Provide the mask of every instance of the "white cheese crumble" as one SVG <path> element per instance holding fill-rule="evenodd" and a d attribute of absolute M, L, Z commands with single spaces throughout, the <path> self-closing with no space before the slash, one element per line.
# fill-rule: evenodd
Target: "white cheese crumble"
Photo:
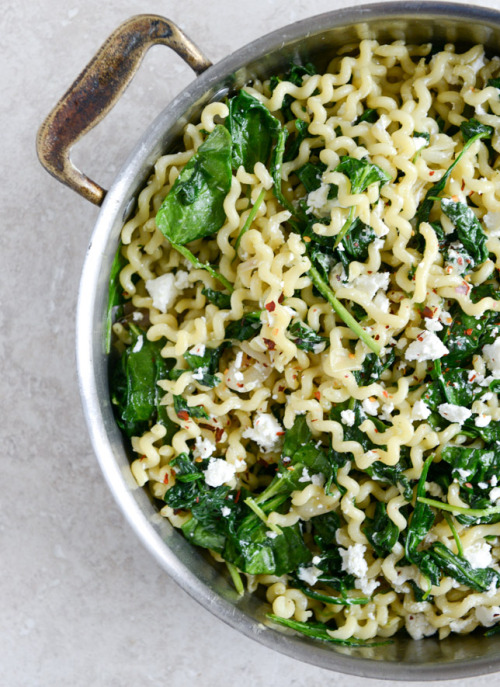
<path fill-rule="evenodd" d="M 206 372 L 208 372 L 208 367 L 204 366 L 206 367 L 201 367 L 196 370 L 197 371 L 193 373 L 193 378 L 197 381 L 201 381 L 203 378 Z"/>
<path fill-rule="evenodd" d="M 204 344 L 200 343 L 199 343 L 189 350 L 189 354 L 194 355 L 201 357 L 205 356 L 205 352 L 206 348 Z"/>
<path fill-rule="evenodd" d="M 228 517 L 231 513 L 231 508 L 230 508 L 227 506 L 223 506 L 221 510 L 221 513 L 223 517 Z"/>
<path fill-rule="evenodd" d="M 298 575 L 299 579 L 305 582 L 310 586 L 314 586 L 318 579 L 324 572 L 315 566 L 313 564 L 312 566 L 299 568 Z"/>
<path fill-rule="evenodd" d="M 364 292 L 367 300 L 372 301 L 378 290 L 382 289 L 383 291 L 387 291 L 389 284 L 390 275 L 389 272 L 381 272 L 373 274 L 364 274 L 357 277 L 350 283 L 350 286 Z"/>
<path fill-rule="evenodd" d="M 368 398 L 362 401 L 362 407 L 365 413 L 372 416 L 376 416 L 380 404 L 377 400 Z"/>
<path fill-rule="evenodd" d="M 205 480 L 208 485 L 215 488 L 224 484 L 232 480 L 235 474 L 235 467 L 221 458 L 211 458 L 208 465 L 207 470 L 204 471 Z"/>
<path fill-rule="evenodd" d="M 366 576 L 361 578 L 357 578 L 354 583 L 355 588 L 360 590 L 365 596 L 370 597 L 373 593 L 380 583 L 374 579 L 368 579 Z"/>
<path fill-rule="evenodd" d="M 475 426 L 481 428 L 481 427 L 485 427 L 489 425 L 492 419 L 492 417 L 483 413 L 481 413 L 475 417 L 474 422 Z"/>
<path fill-rule="evenodd" d="M 142 348 L 144 340 L 142 335 L 143 334 L 139 335 L 135 344 L 133 348 L 132 347 L 132 352 L 135 353 L 139 352 Z"/>
<path fill-rule="evenodd" d="M 194 453 L 195 457 L 199 457 L 203 459 L 209 458 L 214 453 L 216 449 L 216 445 L 212 443 L 209 439 L 198 436 L 195 441 Z"/>
<path fill-rule="evenodd" d="M 473 471 L 462 468 L 457 468 L 456 471 L 460 477 L 461 479 L 466 480 L 471 476 L 472 472 Z"/>
<path fill-rule="evenodd" d="M 258 413 L 254 421 L 253 428 L 249 428 L 245 429 L 242 435 L 244 438 L 248 438 L 256 442 L 265 453 L 275 450 L 279 445 L 284 431 L 282 427 L 272 414 L 266 413 Z"/>
<path fill-rule="evenodd" d="M 328 194 L 330 188 L 328 184 L 324 184 L 322 183 L 319 188 L 309 193 L 306 200 L 307 207 L 311 210 L 321 210 L 326 204 L 328 200 Z"/>
<path fill-rule="evenodd" d="M 405 357 L 407 361 L 416 361 L 420 362 L 430 360 L 437 360 L 449 352 L 448 350 L 434 332 L 424 331 L 418 336 L 418 338 L 409 345 L 405 353 Z"/>
<path fill-rule="evenodd" d="M 493 560 L 491 553 L 491 546 L 485 542 L 476 542 L 464 550 L 464 556 L 466 559 L 474 569 L 488 567 L 490 566 Z"/>
<path fill-rule="evenodd" d="M 423 613 L 416 613 L 407 616 L 405 619 L 405 626 L 407 631 L 414 640 L 420 640 L 436 633 L 438 628 L 433 626 L 427 619 Z"/>
<path fill-rule="evenodd" d="M 425 323 L 426 330 L 432 332 L 437 332 L 442 330 L 443 326 L 441 322 L 437 318 L 433 319 L 429 318 L 426 318 Z"/>
<path fill-rule="evenodd" d="M 500 338 L 497 338 L 493 344 L 488 344 L 483 347 L 482 352 L 483 357 L 487 366 L 490 370 L 495 378 L 500 378 Z"/>
<path fill-rule="evenodd" d="M 417 400 L 414 404 L 411 413 L 411 419 L 415 421 L 422 420 L 426 420 L 430 416 L 432 411 L 430 409 L 427 405 L 423 400 Z"/>
<path fill-rule="evenodd" d="M 489 495 L 489 497 L 491 501 L 496 502 L 499 498 L 500 500 L 500 487 L 496 486 L 495 486 L 490 490 Z"/>
<path fill-rule="evenodd" d="M 171 273 L 168 273 L 151 280 L 146 280 L 145 285 L 146 289 L 153 300 L 153 307 L 164 313 L 171 307 L 178 296 L 179 292 L 175 285 L 175 275 Z"/>
<path fill-rule="evenodd" d="M 243 351 L 240 350 L 236 355 L 235 359 L 234 364 L 235 369 L 240 369 L 242 364 L 243 356 Z"/>
<path fill-rule="evenodd" d="M 460 406 L 448 403 L 438 405 L 438 411 L 441 416 L 449 421 L 449 422 L 454 423 L 463 424 L 472 414 L 471 410 L 462 406 Z"/>
<path fill-rule="evenodd" d="M 487 607 L 483 606 L 478 606 L 475 610 L 476 617 L 478 621 L 482 625 L 486 627 L 490 627 L 496 623 L 500 620 L 500 607 L 498 606 Z"/>
<path fill-rule="evenodd" d="M 341 415 L 341 420 L 343 424 L 349 427 L 353 427 L 355 420 L 355 413 L 353 410 L 347 409 L 342 411 L 341 410 L 340 417 Z"/>
<path fill-rule="evenodd" d="M 175 281 L 174 283 L 176 288 L 180 291 L 182 291 L 190 287 L 191 285 L 189 281 L 189 277 L 188 272 L 182 270 L 178 270 L 175 275 Z"/>
<path fill-rule="evenodd" d="M 364 558 L 364 554 L 366 550 L 366 545 L 359 543 L 350 546 L 346 549 L 339 547 L 339 552 L 342 558 L 342 570 L 346 571 L 349 574 L 351 574 L 360 579 L 366 577 L 368 570 L 368 566 Z"/>

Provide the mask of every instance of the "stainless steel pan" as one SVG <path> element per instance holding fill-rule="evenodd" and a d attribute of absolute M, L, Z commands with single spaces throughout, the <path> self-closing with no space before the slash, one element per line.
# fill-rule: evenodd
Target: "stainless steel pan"
<path fill-rule="evenodd" d="M 258 39 L 213 66 L 175 25 L 161 17 L 139 15 L 119 27 L 53 110 L 38 132 L 38 155 L 49 172 L 94 203 L 102 206 L 86 257 L 81 281 L 77 319 L 77 358 L 82 401 L 93 446 L 109 488 L 135 532 L 164 569 L 191 596 L 231 626 L 267 646 L 295 658 L 331 670 L 368 677 L 413 680 L 449 679 L 500 671 L 500 641 L 499 637 L 453 636 L 441 642 L 431 638 L 417 642 L 400 636 L 391 645 L 360 649 L 327 646 L 266 626 L 266 604 L 256 596 L 238 598 L 224 573 L 188 543 L 158 512 L 145 490 L 137 488 L 131 476 L 126 449 L 114 421 L 108 394 L 105 330 L 108 279 L 121 228 L 157 158 L 176 143 L 184 124 L 195 119 L 204 105 L 257 76 L 261 78 L 283 71 L 292 58 L 324 63 L 339 45 L 366 38 L 388 41 L 403 39 L 413 42 L 439 41 L 465 45 L 483 43 L 490 54 L 500 54 L 500 12 L 457 4 L 426 2 L 396 2 L 369 5 L 335 11 L 298 22 Z M 136 144 L 108 192 L 74 168 L 70 158 L 71 145 L 102 118 L 120 96 L 148 48 L 159 42 L 173 48 L 200 76 L 164 109 Z"/>

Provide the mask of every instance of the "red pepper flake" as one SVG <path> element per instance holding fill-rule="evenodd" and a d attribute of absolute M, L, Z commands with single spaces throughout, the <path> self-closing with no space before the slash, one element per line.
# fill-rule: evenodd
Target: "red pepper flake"
<path fill-rule="evenodd" d="M 177 414 L 180 419 L 184 421 L 188 421 L 189 417 L 188 411 L 182 410 L 177 413 Z"/>
<path fill-rule="evenodd" d="M 473 488 L 471 483 L 470 482 L 466 482 L 465 485 L 467 487 L 471 489 Z"/>
<path fill-rule="evenodd" d="M 236 504 L 237 504 L 240 497 L 241 491 L 242 490 L 238 490 L 238 491 L 235 497 L 234 502 Z"/>
<path fill-rule="evenodd" d="M 268 312 L 272 312 L 275 310 L 276 306 L 275 302 L 273 300 L 265 305 L 265 307 Z"/>
<path fill-rule="evenodd" d="M 283 392 L 285 389 L 285 387 L 281 386 L 279 386 L 278 389 L 279 392 Z"/>
<path fill-rule="evenodd" d="M 169 477 L 168 473 L 165 473 L 163 481 L 164 484 L 169 484 Z"/>
<path fill-rule="evenodd" d="M 276 345 L 275 342 L 269 339 L 263 337 L 263 340 L 266 346 L 269 350 L 274 350 Z"/>
<path fill-rule="evenodd" d="M 196 503 L 199 503 L 199 496 L 197 496 L 196 499 Z"/>
<path fill-rule="evenodd" d="M 435 173 L 435 171 L 430 171 L 429 174 L 431 176 L 433 176 Z"/>
<path fill-rule="evenodd" d="M 276 431 L 276 436 L 282 436 L 286 433 L 283 431 L 278 431 L 277 433 Z"/>
<path fill-rule="evenodd" d="M 431 318 L 432 320 L 433 315 L 433 311 L 430 307 L 426 305 L 423 309 L 421 313 L 424 318 Z"/>
<path fill-rule="evenodd" d="M 469 336 L 473 333 L 473 329 L 472 328 L 468 328 L 470 329 L 465 330 L 465 334 Z"/>
<path fill-rule="evenodd" d="M 284 300 L 284 295 L 285 294 L 281 293 L 278 299 L 278 303 L 281 304 Z"/>
<path fill-rule="evenodd" d="M 387 391 L 385 390 L 383 390 L 383 394 L 385 398 L 388 398 L 389 396 Z"/>
<path fill-rule="evenodd" d="M 320 391 L 316 391 L 314 394 L 315 398 L 319 401 L 321 398 L 321 393 Z"/>
<path fill-rule="evenodd" d="M 461 190 L 462 191 L 464 190 L 465 186 L 465 179 L 462 179 Z"/>
<path fill-rule="evenodd" d="M 140 461 L 142 461 L 146 460 L 146 455 L 142 455 L 140 458 Z"/>
<path fill-rule="evenodd" d="M 219 443 L 221 440 L 224 433 L 224 429 L 221 427 L 217 427 L 215 431 L 215 439 L 216 443 Z"/>
<path fill-rule="evenodd" d="M 308 236 L 304 236 L 303 238 L 304 242 L 308 243 L 311 242 L 312 239 Z"/>

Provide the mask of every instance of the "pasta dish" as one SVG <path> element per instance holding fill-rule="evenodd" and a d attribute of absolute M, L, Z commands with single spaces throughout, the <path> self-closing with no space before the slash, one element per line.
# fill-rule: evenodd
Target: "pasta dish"
<path fill-rule="evenodd" d="M 365 41 L 344 47 L 320 73 L 314 64 L 291 64 L 287 73 L 251 83 L 221 101 L 205 105 L 198 123 L 186 125 L 181 147 L 161 157 L 138 199 L 136 213 L 124 226 L 111 277 L 108 320 L 111 396 L 118 424 L 135 453 L 131 468 L 137 484 L 148 488 L 164 516 L 191 542 L 225 565 L 238 593 L 262 593 L 269 603 L 269 621 L 327 642 L 358 646 L 385 641 L 400 630 L 415 639 L 481 630 L 491 635 L 500 627 L 500 328 L 500 58 L 488 58 L 480 44 L 460 53 L 456 47 Z"/>

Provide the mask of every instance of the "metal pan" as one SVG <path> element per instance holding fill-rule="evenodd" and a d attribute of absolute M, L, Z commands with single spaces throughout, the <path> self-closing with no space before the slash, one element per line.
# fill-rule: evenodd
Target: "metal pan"
<path fill-rule="evenodd" d="M 127 452 L 113 417 L 108 391 L 105 325 L 109 275 L 122 226 L 157 158 L 177 142 L 184 124 L 195 119 L 205 105 L 256 77 L 262 78 L 284 70 L 291 59 L 312 60 L 322 65 L 339 46 L 368 37 L 387 42 L 402 39 L 412 42 L 450 42 L 465 46 L 481 42 L 492 56 L 500 51 L 500 12 L 465 5 L 428 2 L 392 2 L 339 10 L 301 21 L 260 38 L 213 66 L 175 25 L 162 17 L 146 15 L 135 16 L 116 30 L 49 115 L 39 132 L 37 149 L 41 162 L 51 174 L 97 205 L 102 205 L 91 239 L 82 274 L 77 315 L 77 357 L 81 395 L 89 432 L 100 466 L 111 491 L 127 519 L 148 550 L 175 581 L 196 600 L 234 628 L 265 645 L 297 659 L 335 671 L 375 678 L 418 680 L 450 679 L 500 671 L 500 650 L 497 637 L 452 636 L 440 642 L 432 638 L 418 641 L 398 636 L 391 645 L 366 648 L 331 647 L 266 626 L 266 604 L 255 595 L 238 598 L 226 576 L 163 519 L 145 491 L 137 487 L 131 475 Z M 70 159 L 71 146 L 106 114 L 122 93 L 148 48 L 158 42 L 172 48 L 200 75 L 166 107 L 139 139 L 108 192 L 76 169 Z"/>

